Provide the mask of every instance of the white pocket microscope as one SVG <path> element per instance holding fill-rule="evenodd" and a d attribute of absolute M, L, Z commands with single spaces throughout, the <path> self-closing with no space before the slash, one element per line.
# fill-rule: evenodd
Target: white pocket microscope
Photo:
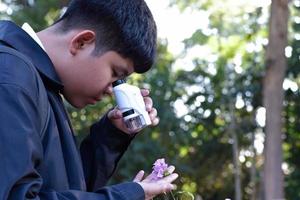
<path fill-rule="evenodd" d="M 151 124 L 151 121 L 148 113 L 146 110 L 145 104 L 139 88 L 135 86 L 127 84 L 125 80 L 121 79 L 112 83 L 113 87 L 113 91 L 115 96 L 118 107 L 121 111 L 123 116 L 123 119 L 127 127 L 130 131 L 130 132 L 135 133 L 139 131 L 145 127 Z"/>

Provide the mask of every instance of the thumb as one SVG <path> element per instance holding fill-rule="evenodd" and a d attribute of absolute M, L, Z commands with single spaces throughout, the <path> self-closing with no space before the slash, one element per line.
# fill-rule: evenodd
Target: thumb
<path fill-rule="evenodd" d="M 142 170 L 140 170 L 135 177 L 133 181 L 134 182 L 140 182 L 141 181 L 143 177 L 145 172 Z"/>
<path fill-rule="evenodd" d="M 120 110 L 116 107 L 115 108 L 109 111 L 107 116 L 108 116 L 109 119 L 118 119 L 122 118 L 122 114 Z"/>

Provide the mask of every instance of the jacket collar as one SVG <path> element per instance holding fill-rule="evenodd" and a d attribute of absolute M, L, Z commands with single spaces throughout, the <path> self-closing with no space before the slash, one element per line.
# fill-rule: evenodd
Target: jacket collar
<path fill-rule="evenodd" d="M 34 30 L 32 28 L 29 24 L 25 22 L 22 26 L 21 28 L 29 35 L 30 35 L 33 40 L 37 43 L 38 43 L 41 48 L 45 51 L 45 49 L 41 41 Z"/>
<path fill-rule="evenodd" d="M 22 53 L 28 57 L 32 62 L 39 72 L 44 83 L 48 87 L 57 91 L 60 91 L 64 88 L 60 80 L 50 59 L 44 50 L 23 30 L 15 24 L 13 22 L 0 20 L 0 41 L 8 45 Z"/>

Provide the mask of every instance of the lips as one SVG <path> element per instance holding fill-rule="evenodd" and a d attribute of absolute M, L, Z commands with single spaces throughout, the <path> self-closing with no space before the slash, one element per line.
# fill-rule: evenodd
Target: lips
<path fill-rule="evenodd" d="M 97 97 L 95 97 L 94 100 L 99 101 L 101 101 L 102 97 L 101 99 L 101 96 Z"/>
<path fill-rule="evenodd" d="M 88 102 L 86 103 L 94 105 L 95 104 L 100 101 L 101 101 L 102 98 L 100 97 L 91 97 L 93 98 L 89 98 Z"/>

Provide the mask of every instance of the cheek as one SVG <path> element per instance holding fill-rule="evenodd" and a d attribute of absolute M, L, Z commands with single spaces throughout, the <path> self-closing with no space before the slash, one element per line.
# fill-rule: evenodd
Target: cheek
<path fill-rule="evenodd" d="M 112 78 L 110 70 L 104 69 L 98 71 L 93 74 L 93 83 L 91 84 L 95 84 L 97 88 L 102 90 L 106 89 L 110 84 L 111 86 L 112 80 Z"/>
<path fill-rule="evenodd" d="M 89 77 L 81 87 L 82 87 L 82 92 L 90 96 L 93 96 L 98 95 L 104 92 L 105 88 L 106 88 L 107 84 L 106 80 L 101 77 L 97 76 L 96 77 L 94 73 L 94 75 Z"/>
<path fill-rule="evenodd" d="M 80 87 L 85 88 L 83 89 L 93 88 L 100 82 L 101 78 L 101 73 L 100 75 L 97 71 L 93 70 L 88 70 L 83 73 L 81 75 L 80 73 L 78 79 L 81 80 L 81 83 L 79 83 Z"/>
<path fill-rule="evenodd" d="M 93 96 L 98 95 L 104 92 L 107 88 L 107 87 L 111 85 L 112 81 L 112 77 L 111 73 L 110 68 L 103 66 L 94 67 L 93 65 L 87 65 L 85 69 L 76 75 L 78 76 L 74 78 L 74 82 L 78 82 L 76 84 L 76 90 L 80 91 L 79 93 L 84 95 L 87 96 Z"/>

